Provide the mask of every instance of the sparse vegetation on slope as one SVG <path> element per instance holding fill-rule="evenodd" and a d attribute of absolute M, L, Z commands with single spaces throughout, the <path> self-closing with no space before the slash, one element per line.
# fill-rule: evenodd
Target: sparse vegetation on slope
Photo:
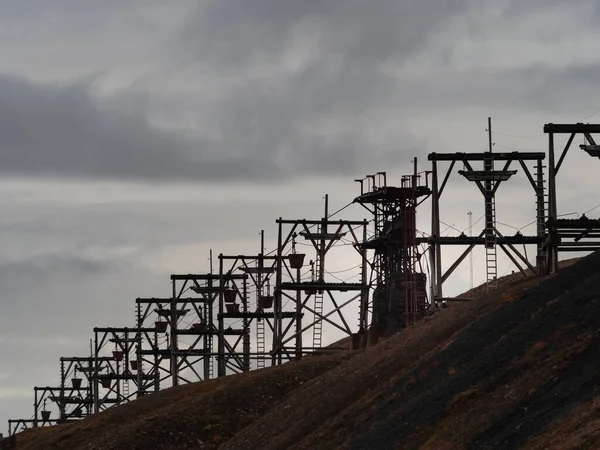
<path fill-rule="evenodd" d="M 549 277 L 527 277 L 517 274 L 500 279 L 498 291 L 488 291 L 482 286 L 463 295 L 473 301 L 450 304 L 446 309 L 373 347 L 354 352 L 307 358 L 300 362 L 226 378 L 169 389 L 75 423 L 46 429 L 31 430 L 18 437 L 18 448 L 121 449 L 174 449 L 209 448 L 236 449 L 421 448 L 425 449 L 600 448 L 600 252 Z"/>

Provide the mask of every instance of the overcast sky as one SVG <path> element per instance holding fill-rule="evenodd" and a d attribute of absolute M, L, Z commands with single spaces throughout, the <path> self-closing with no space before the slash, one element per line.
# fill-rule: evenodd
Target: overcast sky
<path fill-rule="evenodd" d="M 6 419 L 32 416 L 33 386 L 58 383 L 58 357 L 86 355 L 93 326 L 133 326 L 135 297 L 168 295 L 171 272 L 207 272 L 209 248 L 218 253 L 257 253 L 259 230 L 266 229 L 268 249 L 275 245 L 275 218 L 320 218 L 323 194 L 329 193 L 333 210 L 345 205 L 358 193 L 353 178 L 387 169 L 390 184 L 399 183 L 400 175 L 411 171 L 411 159 L 417 155 L 424 171 L 428 152 L 483 151 L 487 147 L 486 117 L 493 116 L 496 149 L 546 151 L 543 124 L 600 120 L 600 95 L 596 85 L 600 75 L 599 32 L 600 4 L 593 0 L 493 0 L 320 0 L 138 0 L 23 0 L 0 4 L 0 294 L 0 431 L 6 427 Z M 560 212 L 583 212 L 598 205 L 596 163 L 575 147 L 559 174 Z M 498 193 L 498 217 L 509 234 L 535 219 L 534 197 L 522 172 Z M 443 196 L 442 221 L 457 230 L 466 230 L 469 209 L 476 221 L 484 211 L 479 191 L 455 174 Z M 468 290 L 468 266 L 463 266 L 448 283 L 447 294 Z M 483 282 L 482 255 L 475 254 L 476 283 Z M 423 207 L 418 221 L 423 231 L 429 232 L 428 207 Z M 347 210 L 346 218 L 362 218 L 365 214 L 358 206 Z M 503 259 L 500 276 L 515 269 Z M 522 231 L 533 235 L 534 226 Z"/>

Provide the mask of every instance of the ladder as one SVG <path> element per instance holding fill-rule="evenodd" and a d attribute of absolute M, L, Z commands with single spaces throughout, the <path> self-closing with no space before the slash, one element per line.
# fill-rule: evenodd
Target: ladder
<path fill-rule="evenodd" d="M 495 206 L 495 200 L 493 196 L 492 198 L 486 199 L 486 211 L 491 211 L 491 225 L 493 229 L 492 234 L 486 229 L 485 238 L 486 268 L 487 289 L 497 288 L 497 252 L 495 226 L 496 225 Z"/>
<path fill-rule="evenodd" d="M 314 294 L 314 301 L 315 321 L 313 329 L 313 350 L 321 348 L 322 342 L 322 319 L 318 316 L 323 314 L 323 299 L 324 295 L 322 289 Z"/>
<path fill-rule="evenodd" d="M 265 351 L 265 319 L 260 319 L 260 317 L 257 321 L 256 331 L 257 347 L 257 369 L 265 368 L 265 359 L 264 355 Z"/>
<path fill-rule="evenodd" d="M 208 350 L 210 356 L 207 356 L 208 360 L 208 379 L 213 379 L 214 377 L 214 358 L 211 354 L 213 353 L 213 339 L 212 334 L 209 334 L 207 338 L 205 338 L 208 345 L 207 351 Z M 212 324 L 208 324 L 207 326 L 212 328 Z"/>
<path fill-rule="evenodd" d="M 317 289 L 314 295 L 314 310 L 315 314 L 314 318 L 313 335 L 313 351 L 321 348 L 322 342 L 322 319 L 319 317 L 323 315 L 323 296 L 324 298 L 323 290 Z M 315 263 L 315 271 L 318 278 L 317 282 L 322 283 L 325 281 L 320 279 L 321 269 L 322 260 L 317 256 Z"/>
<path fill-rule="evenodd" d="M 122 395 L 123 399 L 128 399 L 129 395 L 129 380 L 125 379 L 123 382 L 123 384 Z"/>
<path fill-rule="evenodd" d="M 547 166 L 543 165 L 540 160 L 535 167 L 537 174 L 537 178 L 536 182 L 537 186 L 537 193 L 541 201 L 537 208 L 537 235 L 542 238 L 546 233 L 546 221 L 548 220 L 549 210 L 549 201 L 548 194 L 545 187 L 546 183 L 546 179 L 544 177 L 544 170 Z M 537 261 L 538 269 L 540 269 L 546 265 L 546 257 L 547 251 L 539 242 L 538 247 Z"/>

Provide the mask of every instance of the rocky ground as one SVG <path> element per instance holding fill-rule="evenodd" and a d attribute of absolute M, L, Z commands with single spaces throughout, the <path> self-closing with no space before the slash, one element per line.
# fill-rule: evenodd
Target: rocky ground
<path fill-rule="evenodd" d="M 18 449 L 58 448 L 71 449 L 190 449 L 194 448 L 253 449 L 320 449 L 337 448 L 360 449 L 421 448 L 425 449 L 600 448 L 600 253 L 590 256 L 552 276 L 526 278 L 518 273 L 500 280 L 498 290 L 488 292 L 483 286 L 463 295 L 472 300 L 453 304 L 411 328 L 365 350 L 309 358 L 297 363 L 166 390 L 75 423 L 25 432 L 17 437 Z"/>

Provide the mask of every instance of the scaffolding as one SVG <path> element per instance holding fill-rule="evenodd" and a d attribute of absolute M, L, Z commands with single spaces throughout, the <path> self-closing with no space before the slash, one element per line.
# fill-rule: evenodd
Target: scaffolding
<path fill-rule="evenodd" d="M 417 171 L 417 159 L 414 158 L 414 174 L 401 177 L 401 187 L 387 186 L 387 172 L 379 172 L 354 181 L 361 183 L 361 194 L 353 200 L 369 211 L 373 217 L 373 236 L 362 244 L 363 250 L 374 251 L 372 267 L 375 273 L 375 283 L 373 295 L 369 341 L 374 344 L 379 337 L 390 335 L 415 323 L 424 315 L 427 308 L 425 281 L 425 274 L 417 266 L 421 263 L 416 238 L 416 207 L 431 194 L 427 184 L 427 172 L 424 186 L 420 184 L 421 176 Z M 365 345 L 364 341 L 359 345 Z"/>
<path fill-rule="evenodd" d="M 523 274 L 528 269 L 535 273 L 540 273 L 545 257 L 543 243 L 545 237 L 544 224 L 546 214 L 544 190 L 543 165 L 545 154 L 541 152 L 526 152 L 494 153 L 490 151 L 482 153 L 430 153 L 427 158 L 432 162 L 432 181 L 431 236 L 416 239 L 429 244 L 431 275 L 431 298 L 438 302 L 452 299 L 443 297 L 443 284 L 460 264 L 478 244 L 484 246 L 486 251 L 486 271 L 488 287 L 492 288 L 496 286 L 497 274 L 497 263 L 496 246 L 500 248 Z M 456 162 L 462 162 L 465 168 L 457 173 L 475 184 L 484 197 L 485 217 L 485 228 L 475 237 L 468 237 L 462 232 L 460 236 L 448 237 L 441 236 L 440 221 L 440 198 Z M 513 162 L 518 162 L 534 190 L 536 201 L 537 236 L 525 236 L 518 232 L 513 236 L 504 236 L 497 229 L 495 201 L 497 191 L 501 183 L 510 179 L 517 172 L 509 168 Z M 468 245 L 467 249 L 442 273 L 441 247 L 445 245 Z M 536 266 L 532 265 L 528 260 L 514 245 L 537 244 Z M 438 162 L 451 162 L 440 186 L 438 182 Z M 534 160 L 536 173 L 535 179 L 526 163 Z M 483 162 L 483 170 L 475 170 L 470 163 L 475 162 Z M 501 170 L 494 170 L 494 162 L 504 162 Z"/>
<path fill-rule="evenodd" d="M 579 147 L 591 157 L 600 158 L 600 146 L 597 145 L 592 133 L 600 133 L 600 124 L 549 124 L 545 125 L 543 130 L 548 136 L 549 142 L 548 153 L 549 157 L 548 180 L 548 219 L 545 225 L 547 229 L 547 238 L 543 244 L 547 254 L 547 271 L 552 274 L 558 270 L 558 256 L 560 252 L 583 252 L 594 251 L 600 248 L 600 219 L 590 219 L 584 214 L 577 219 L 563 219 L 559 218 L 557 202 L 556 179 L 560 168 L 577 134 L 582 134 L 586 142 Z M 555 134 L 567 134 L 569 137 L 557 162 L 555 158 Z"/>
<path fill-rule="evenodd" d="M 366 315 L 368 300 L 369 284 L 367 278 L 367 262 L 366 250 L 360 245 L 366 241 L 368 221 L 329 220 L 328 196 L 325 195 L 325 214 L 321 220 L 309 220 L 305 219 L 289 220 L 279 218 L 276 222 L 278 226 L 278 234 L 276 282 L 274 294 L 274 313 L 272 353 L 272 365 L 281 364 L 284 360 L 299 359 L 306 354 L 338 350 L 332 348 L 326 349 L 322 348 L 323 338 L 323 324 L 327 323 L 348 336 L 361 335 L 368 327 Z M 335 245 L 345 239 L 345 245 L 351 245 L 360 255 L 360 280 L 356 283 L 329 280 L 326 268 L 326 257 Z M 359 321 L 358 330 L 354 331 L 349 325 L 342 309 L 359 299 Z M 309 262 L 310 270 L 303 274 L 301 270 L 305 265 L 306 254 L 296 251 L 296 244 L 300 237 L 315 251 L 315 260 Z M 309 346 L 305 342 L 305 335 L 309 330 L 313 331 Z M 337 299 L 338 293 L 351 292 L 349 298 Z M 291 318 L 285 325 L 283 318 Z M 294 341 L 294 347 L 286 345 Z"/>
<path fill-rule="evenodd" d="M 249 281 L 247 291 L 241 296 L 242 302 L 238 304 L 235 292 L 228 296 L 226 291 L 223 296 L 224 304 L 218 314 L 219 322 L 219 329 L 223 334 L 220 342 L 218 358 L 220 362 L 218 374 L 222 376 L 232 373 L 244 372 L 253 369 L 264 368 L 271 357 L 271 351 L 267 349 L 266 343 L 268 336 L 273 334 L 275 314 L 273 310 L 274 296 L 271 288 L 274 284 L 274 280 L 277 269 L 277 256 L 264 254 L 264 231 L 261 231 L 261 239 L 260 252 L 256 255 L 219 255 L 219 268 L 222 279 L 226 284 L 231 274 L 239 271 L 245 274 Z M 242 321 L 242 333 L 234 339 L 225 335 L 225 330 Z M 293 313 L 286 312 L 281 315 L 285 319 L 290 319 L 294 317 Z M 254 344 L 250 341 L 254 333 L 255 339 Z"/>

